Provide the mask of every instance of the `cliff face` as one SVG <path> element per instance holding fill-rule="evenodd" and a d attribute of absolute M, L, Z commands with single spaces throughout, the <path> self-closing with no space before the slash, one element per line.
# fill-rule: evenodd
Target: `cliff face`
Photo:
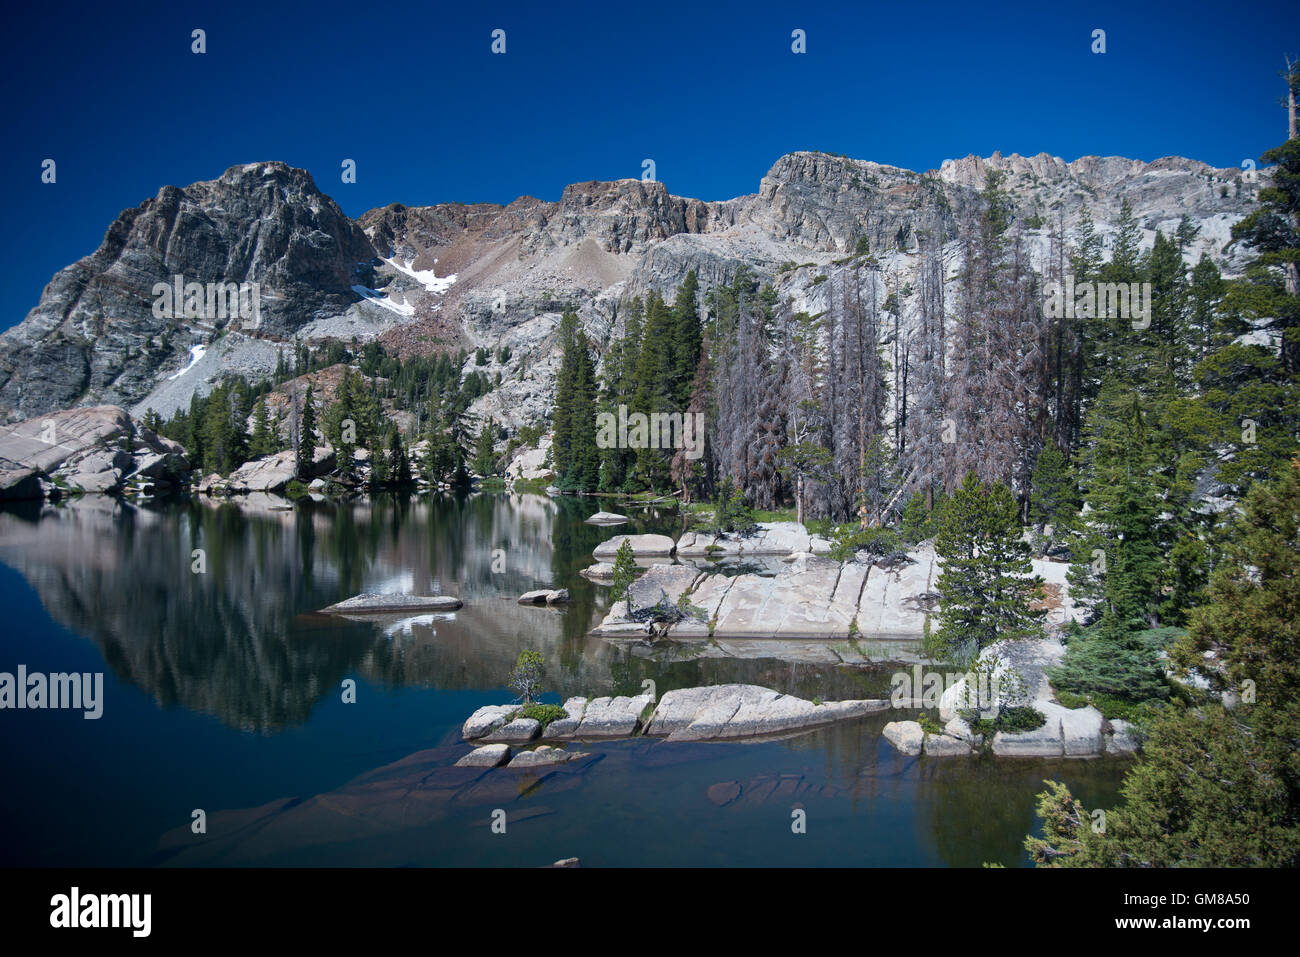
<path fill-rule="evenodd" d="M 502 386 L 477 402 L 475 410 L 510 427 L 547 420 L 557 360 L 555 333 L 562 311 L 573 309 L 598 348 L 621 329 L 619 302 L 654 290 L 670 296 L 691 269 L 705 288 L 729 282 L 742 266 L 805 309 L 825 308 L 817 280 L 864 239 L 899 288 L 915 287 L 919 236 L 959 240 L 990 170 L 1000 171 L 1035 262 L 1046 261 L 1049 230 L 1061 224 L 1069 238 L 1086 206 L 1104 240 L 1111 235 L 1123 200 L 1129 200 L 1149 246 L 1158 228 L 1170 233 L 1184 214 L 1201 230 L 1188 252 L 1192 262 L 1205 250 L 1231 274 L 1242 265 L 1228 230 L 1251 205 L 1241 173 L 1175 157 L 1148 163 L 1116 157 L 968 156 L 926 174 L 825 153 L 799 152 L 780 157 L 760 182 L 757 193 L 715 203 L 673 196 L 662 183 L 629 180 L 567 186 L 557 203 L 524 197 L 506 205 L 383 206 L 351 221 L 303 172 L 274 162 L 234 167 L 214 181 L 163 189 L 157 197 L 121 214 L 97 252 L 58 273 L 26 320 L 0 337 L 0 413 L 12 420 L 77 405 L 112 403 L 169 413 L 228 373 L 265 376 L 293 339 L 375 338 L 402 354 L 460 348 L 511 346 L 509 363 L 485 371 L 502 374 Z M 153 285 L 184 281 L 260 284 L 260 320 L 154 316 Z"/>

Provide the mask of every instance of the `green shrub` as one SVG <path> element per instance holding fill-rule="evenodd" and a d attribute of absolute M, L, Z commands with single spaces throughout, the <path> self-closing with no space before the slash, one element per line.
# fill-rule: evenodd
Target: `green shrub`
<path fill-rule="evenodd" d="M 516 713 L 516 717 L 530 718 L 538 721 L 543 731 L 553 721 L 570 717 L 562 706 L 552 704 L 532 703 L 523 707 Z"/>
<path fill-rule="evenodd" d="M 906 552 L 906 544 L 895 530 L 882 526 L 874 526 L 863 528 L 853 523 L 838 527 L 833 538 L 834 544 L 830 557 L 838 562 L 852 560 L 857 552 L 864 551 L 871 559 L 880 559 Z"/>
<path fill-rule="evenodd" d="M 1035 730 L 1046 724 L 1046 716 L 1032 706 L 1004 707 L 997 717 L 992 719 L 980 717 L 978 712 L 973 709 L 962 710 L 959 714 L 971 728 L 973 732 L 984 736 L 986 741 L 990 741 L 993 735 L 1000 731 L 1010 733 L 1017 733 Z"/>
<path fill-rule="evenodd" d="M 1070 709 L 1074 709 L 1086 706 L 1089 702 L 1087 696 L 1076 694 L 1066 690 L 1057 690 L 1056 695 L 1057 701 L 1064 707 Z"/>
<path fill-rule="evenodd" d="M 939 735 L 943 733 L 943 728 L 937 721 L 925 714 L 921 714 L 917 719 L 924 733 L 928 735 Z"/>

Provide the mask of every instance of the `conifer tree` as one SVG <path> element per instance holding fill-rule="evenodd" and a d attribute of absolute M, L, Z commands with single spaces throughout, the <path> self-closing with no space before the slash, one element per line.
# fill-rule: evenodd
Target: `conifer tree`
<path fill-rule="evenodd" d="M 258 399 L 254 407 L 253 418 L 253 428 L 249 446 L 249 453 L 254 457 L 259 457 L 275 453 L 278 443 L 271 433 L 271 427 L 265 397 Z"/>
<path fill-rule="evenodd" d="M 1030 603 L 1041 596 L 1041 581 L 1032 575 L 1029 547 L 1023 540 L 1018 507 L 1008 488 L 1001 484 L 985 485 L 970 471 L 961 486 L 944 502 L 935 549 L 945 562 L 936 587 L 941 597 L 937 641 L 955 662 L 973 661 L 979 651 L 999 640 L 1041 637 L 1044 610 L 1031 610 Z"/>
<path fill-rule="evenodd" d="M 308 383 L 303 400 L 303 405 L 299 422 L 296 469 L 299 479 L 309 478 L 313 469 L 315 446 L 316 415 L 315 411 L 312 386 Z"/>

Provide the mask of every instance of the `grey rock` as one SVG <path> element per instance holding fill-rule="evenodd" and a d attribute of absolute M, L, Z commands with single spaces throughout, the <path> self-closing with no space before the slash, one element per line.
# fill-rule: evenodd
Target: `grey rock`
<path fill-rule="evenodd" d="M 1107 753 L 1118 754 L 1128 754 L 1136 752 L 1141 746 L 1141 740 L 1135 728 L 1127 721 L 1120 719 L 1111 719 L 1109 723 L 1111 727 L 1111 733 L 1105 736 L 1105 749 Z"/>
<path fill-rule="evenodd" d="M 584 521 L 585 523 L 599 525 L 611 525 L 624 524 L 629 520 L 626 516 L 615 513 L 603 511 L 599 511 Z"/>
<path fill-rule="evenodd" d="M 483 740 L 488 741 L 504 741 L 513 742 L 528 741 L 539 736 L 541 729 L 540 721 L 530 718 L 514 718 L 491 731 Z"/>
<path fill-rule="evenodd" d="M 387 594 L 361 594 L 321 609 L 321 613 L 334 614 L 381 614 L 397 612 L 432 611 L 446 611 L 460 609 L 463 604 L 460 599 L 449 596 L 424 596 L 391 593 Z"/>
<path fill-rule="evenodd" d="M 938 757 L 951 756 L 969 756 L 972 752 L 971 745 L 966 741 L 943 734 L 926 734 L 924 742 L 924 754 Z"/>
<path fill-rule="evenodd" d="M 614 571 L 614 564 L 607 562 L 598 562 L 580 571 L 580 574 L 592 581 L 600 583 L 607 583 L 612 582 Z"/>
<path fill-rule="evenodd" d="M 642 711 L 653 701 L 649 694 L 636 696 L 601 697 L 589 701 L 584 712 L 582 721 L 575 736 L 581 738 L 614 737 L 627 737 L 633 735 L 640 727 Z"/>
<path fill-rule="evenodd" d="M 567 717 L 553 720 L 545 727 L 544 736 L 548 739 L 559 739 L 573 736 L 577 731 L 581 723 L 588 701 L 587 697 L 571 697 L 564 702 L 563 708 L 566 713 Z"/>
<path fill-rule="evenodd" d="M 541 745 L 535 749 L 519 751 L 507 766 L 511 768 L 522 768 L 546 766 L 565 763 L 571 761 L 590 757 L 589 753 L 559 749 L 546 745 Z"/>
<path fill-rule="evenodd" d="M 674 540 L 665 535 L 646 534 L 644 535 L 619 535 L 597 546 L 592 555 L 599 561 L 613 561 L 621 544 L 626 540 L 630 543 L 634 556 L 668 556 L 672 554 L 675 546 Z"/>
<path fill-rule="evenodd" d="M 563 603 L 569 601 L 569 592 L 565 589 L 554 590 L 550 589 L 541 589 L 527 592 L 520 596 L 517 603 L 522 605 L 535 604 L 539 605 Z"/>
<path fill-rule="evenodd" d="M 462 737 L 468 741 L 482 738 L 503 725 L 518 711 L 520 706 L 516 705 L 492 705 L 479 708 L 467 719 L 462 728 Z"/>
<path fill-rule="evenodd" d="M 510 749 L 507 744 L 489 744 L 477 748 L 457 761 L 455 767 L 481 767 L 494 768 L 503 764 L 509 759 Z"/>
<path fill-rule="evenodd" d="M 897 721 L 886 724 L 882 731 L 883 737 L 892 744 L 899 753 L 910 756 L 922 754 L 925 735 L 919 723 L 914 721 Z"/>

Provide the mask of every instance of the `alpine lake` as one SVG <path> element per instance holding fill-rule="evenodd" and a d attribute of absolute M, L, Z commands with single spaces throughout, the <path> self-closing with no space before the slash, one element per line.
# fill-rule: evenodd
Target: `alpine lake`
<path fill-rule="evenodd" d="M 891 710 L 779 740 L 681 744 L 648 738 L 570 745 L 594 756 L 554 774 L 457 776 L 445 771 L 470 749 L 460 739 L 461 724 L 479 706 L 511 702 L 506 677 L 523 649 L 545 656 L 545 702 L 600 696 L 735 682 L 758 684 L 808 699 L 889 698 L 892 675 L 918 660 L 909 643 L 859 636 L 873 663 L 846 665 L 825 641 L 612 641 L 588 634 L 609 607 L 609 588 L 580 576 L 598 543 L 622 533 L 681 533 L 678 510 L 609 499 L 478 492 L 373 497 L 341 503 L 269 499 L 130 502 L 92 495 L 58 504 L 9 504 L 0 513 L 0 588 L 6 612 L 0 672 L 104 674 L 97 719 L 76 708 L 7 708 L 0 712 L 6 831 L 0 863 L 15 866 L 538 866 L 576 856 L 584 866 L 1028 866 L 1022 839 L 1037 828 L 1035 797 L 1046 779 L 1063 780 L 1088 809 L 1113 807 L 1129 761 L 903 757 L 879 733 L 886 722 L 918 714 Z M 455 595 L 465 602 L 456 612 L 354 620 L 318 614 L 319 609 L 362 592 Z M 520 606 L 518 595 L 542 587 L 569 589 L 571 602 L 551 607 Z M 583 521 L 601 507 L 630 515 L 627 525 L 598 528 Z"/>

